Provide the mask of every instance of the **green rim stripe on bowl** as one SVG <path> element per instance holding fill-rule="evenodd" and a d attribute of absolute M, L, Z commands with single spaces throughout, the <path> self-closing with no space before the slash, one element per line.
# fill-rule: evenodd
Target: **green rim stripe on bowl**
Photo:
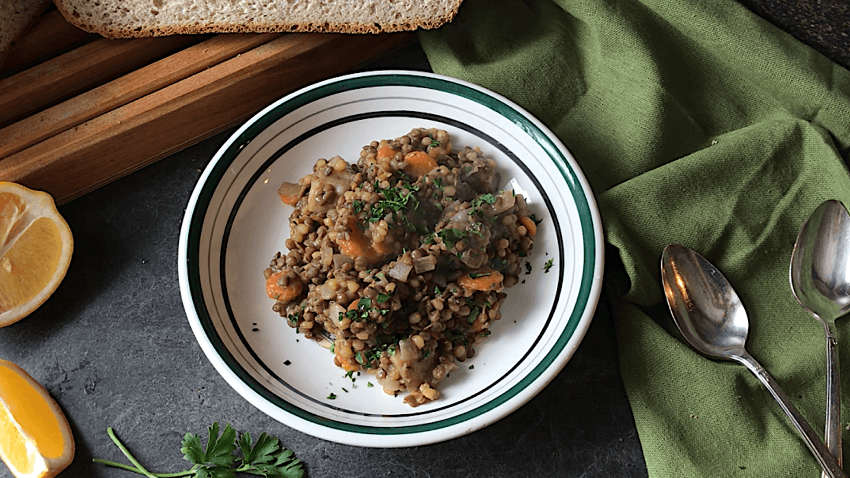
<path fill-rule="evenodd" d="M 296 416 L 320 425 L 351 432 L 369 434 L 412 434 L 456 425 L 494 409 L 513 398 L 541 376 L 562 352 L 573 335 L 588 304 L 592 287 L 596 254 L 596 240 L 591 211 L 578 178 L 559 149 L 546 134 L 514 108 L 496 98 L 468 86 L 429 76 L 394 74 L 380 74 L 341 79 L 324 84 L 301 93 L 274 107 L 243 131 L 213 165 L 207 180 L 198 195 L 198 205 L 191 219 L 187 244 L 188 277 L 191 293 L 199 319 L 213 346 L 231 370 L 261 396 Z M 431 89 L 456 95 L 482 105 L 498 113 L 519 126 L 545 150 L 567 183 L 577 208 L 583 232 L 584 261 L 577 300 L 565 328 L 543 360 L 521 381 L 488 403 L 466 413 L 429 424 L 386 428 L 355 425 L 337 422 L 317 416 L 285 402 L 278 397 L 269 398 L 267 390 L 253 382 L 230 354 L 216 334 L 201 291 L 198 264 L 202 223 L 216 187 L 229 167 L 244 146 L 277 120 L 301 107 L 326 96 L 337 93 L 376 86 L 399 86 Z"/>

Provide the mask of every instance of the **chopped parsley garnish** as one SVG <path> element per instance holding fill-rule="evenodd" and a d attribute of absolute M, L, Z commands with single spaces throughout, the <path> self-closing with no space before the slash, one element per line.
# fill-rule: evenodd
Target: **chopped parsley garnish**
<path fill-rule="evenodd" d="M 480 307 L 478 304 L 467 298 L 467 304 L 471 309 L 470 313 L 467 318 L 468 324 L 472 324 L 480 313 Z"/>
<path fill-rule="evenodd" d="M 447 250 L 452 249 L 456 243 L 462 240 L 466 237 L 466 232 L 462 230 L 454 228 L 441 230 L 437 234 L 443 241 L 445 245 Z"/>
<path fill-rule="evenodd" d="M 496 198 L 492 194 L 488 193 L 474 199 L 470 202 L 470 206 L 475 207 L 479 207 L 486 203 L 487 204 L 495 204 Z"/>
<path fill-rule="evenodd" d="M 429 139 L 431 140 L 429 146 L 431 147 L 435 147 L 440 145 L 441 143 L 440 141 L 436 140 L 433 136 L 429 134 Z"/>
<path fill-rule="evenodd" d="M 368 222 L 377 222 L 389 214 L 394 214 L 397 220 L 403 217 L 404 212 L 410 209 L 418 209 L 419 205 L 419 201 L 413 194 L 420 189 L 405 181 L 403 185 L 408 191 L 396 187 L 380 188 L 378 180 L 375 183 L 375 192 L 383 194 L 384 198 L 371 205 Z M 408 221 L 405 218 L 401 221 L 407 226 Z"/>
<path fill-rule="evenodd" d="M 533 214 L 528 217 L 536 224 L 534 225 L 539 225 L 542 221 L 542 219 L 538 219 L 537 220 L 536 215 Z"/>
<path fill-rule="evenodd" d="M 444 187 L 442 183 L 442 178 L 435 178 L 434 177 L 433 182 L 438 189 L 440 190 L 444 189 Z"/>
<path fill-rule="evenodd" d="M 359 214 L 364 208 L 365 204 L 363 201 L 359 200 L 355 200 L 354 202 L 353 200 L 352 207 L 353 211 L 355 214 Z"/>
<path fill-rule="evenodd" d="M 484 277 L 492 275 L 492 272 L 478 273 L 471 272 L 468 274 L 470 278 L 474 279 L 482 277 Z"/>
<path fill-rule="evenodd" d="M 553 266 L 553 259 L 548 259 L 544 265 L 544 273 L 548 273 L 549 271 Z"/>
<path fill-rule="evenodd" d="M 333 400 L 337 398 L 335 394 L 334 393 L 330 393 L 327 397 L 327 399 Z"/>
<path fill-rule="evenodd" d="M 392 297 L 388 294 L 382 293 L 377 294 L 377 302 L 380 303 L 386 303 Z"/>

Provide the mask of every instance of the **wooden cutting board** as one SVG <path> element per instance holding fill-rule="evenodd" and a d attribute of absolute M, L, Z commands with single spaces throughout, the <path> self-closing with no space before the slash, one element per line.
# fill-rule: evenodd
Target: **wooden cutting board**
<path fill-rule="evenodd" d="M 272 102 L 305 85 L 352 70 L 415 41 L 414 32 L 370 35 L 315 34 L 311 33 L 189 35 L 127 40 L 111 40 L 83 32 L 65 21 L 56 10 L 47 12 L 14 47 L 0 69 L 0 181 L 12 181 L 52 194 L 59 205 L 242 122 Z"/>

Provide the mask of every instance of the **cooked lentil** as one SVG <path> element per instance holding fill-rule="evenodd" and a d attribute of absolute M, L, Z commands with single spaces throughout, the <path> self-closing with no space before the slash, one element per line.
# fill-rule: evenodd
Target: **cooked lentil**
<path fill-rule="evenodd" d="M 332 350 L 334 363 L 348 372 L 361 371 L 374 375 L 386 393 L 393 395 L 406 392 L 405 403 L 414 406 L 439 398 L 438 384 L 462 362 L 474 356 L 476 347 L 490 334 L 489 326 L 501 317 L 500 309 L 507 294 L 502 290 L 517 283 L 522 260 L 531 250 L 536 229 L 527 227 L 531 216 L 523 195 L 501 189 L 495 161 L 476 148 L 454 149 L 449 134 L 444 130 L 417 128 L 393 140 L 372 141 L 363 148 L 355 165 L 339 157 L 317 160 L 312 172 L 296 183 L 284 183 L 279 190 L 282 201 L 295 207 L 290 217 L 290 237 L 285 243 L 287 254 L 276 253 L 264 273 L 268 295 L 275 300 L 272 309 L 286 319 L 290 327 Z"/>

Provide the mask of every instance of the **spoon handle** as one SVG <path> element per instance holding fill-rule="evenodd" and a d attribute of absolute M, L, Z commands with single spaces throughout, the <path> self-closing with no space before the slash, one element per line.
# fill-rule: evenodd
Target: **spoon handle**
<path fill-rule="evenodd" d="M 731 357 L 747 367 L 765 386 L 800 433 L 811 452 L 829 478 L 847 478 L 845 474 L 833 455 L 831 455 L 822 441 L 788 398 L 774 378 L 751 356 L 746 351 L 739 356 Z"/>
<path fill-rule="evenodd" d="M 827 320 L 824 324 L 826 336 L 827 376 L 825 444 L 830 453 L 835 457 L 837 463 L 840 467 L 843 461 L 842 438 L 842 431 L 840 419 L 840 387 L 838 354 L 837 347 L 838 343 L 835 332 L 834 324 Z"/>

